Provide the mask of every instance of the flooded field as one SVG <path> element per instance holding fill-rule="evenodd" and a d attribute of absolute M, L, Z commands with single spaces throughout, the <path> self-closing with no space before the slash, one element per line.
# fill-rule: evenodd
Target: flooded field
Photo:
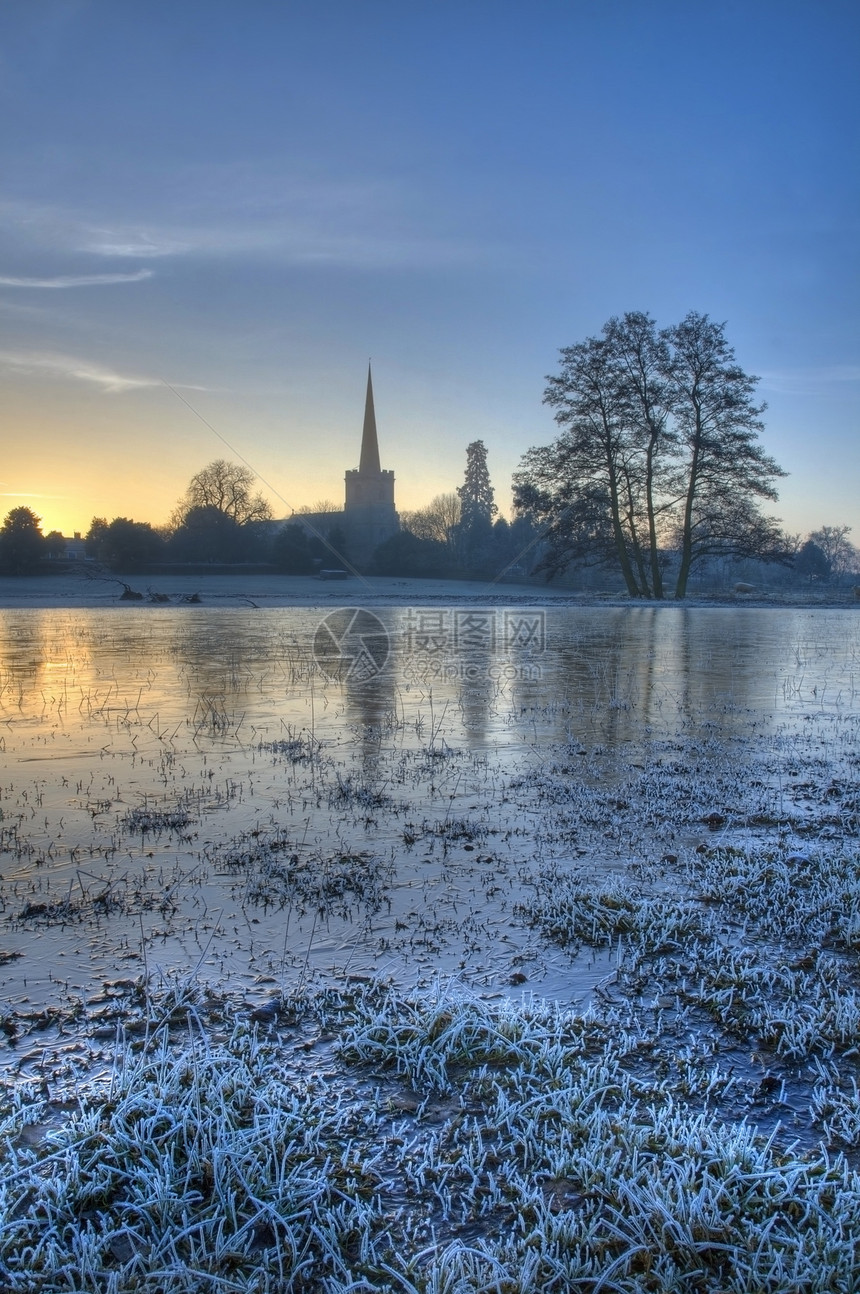
<path fill-rule="evenodd" d="M 851 610 L 503 607 L 237 610 L 152 607 L 0 612 L 0 1062 L 11 1092 L 5 1136 L 23 1199 L 60 1144 L 75 1144 L 75 1190 L 64 1177 L 59 1213 L 101 1236 L 87 1280 L 38 1288 L 437 1290 L 568 1288 L 574 1279 L 607 1289 L 851 1289 L 856 1278 L 860 1073 L 860 618 Z M 284 1188 L 277 1153 L 235 1220 L 235 1267 L 170 1222 L 171 1249 L 111 1213 L 118 1184 L 94 1223 L 90 1188 L 76 1196 L 93 1118 L 122 1163 L 148 1154 L 115 1112 L 144 1099 L 177 1145 L 172 1197 L 212 1203 L 200 1231 L 225 1225 L 206 1173 L 245 1126 L 231 1103 L 250 1085 L 275 1122 L 300 1119 L 302 1244 L 290 1257 L 268 1200 Z M 10 1289 L 29 1289 L 24 1240 L 12 1227 L 0 1248 L 0 1270 Z M 199 1144 L 199 1102 L 220 1102 L 223 1118 L 205 1155 Z M 60 1230 L 42 1255 L 46 1272 L 62 1271 L 71 1232 Z M 147 1190 L 166 1191 L 163 1163 L 150 1165 Z M 198 1112 L 180 1136 L 187 1091 Z M 81 1108 L 77 1084 L 95 1084 Z M 332 1144 L 347 1157 L 333 1170 Z"/>
<path fill-rule="evenodd" d="M 860 683 L 856 619 L 850 612 L 474 609 L 358 611 L 358 622 L 306 609 L 257 612 L 122 608 L 87 612 L 5 612 L 0 621 L 0 879 L 2 974 L 0 989 L 9 1003 L 47 1005 L 70 993 L 89 994 L 106 979 L 191 972 L 225 987 L 293 984 L 313 974 L 382 973 L 408 984 L 428 971 L 456 971 L 484 987 L 528 980 L 540 993 L 570 1000 L 606 971 L 545 949 L 522 912 L 546 870 L 576 864 L 590 881 L 608 881 L 619 869 L 713 837 L 703 819 L 716 813 L 732 841 L 756 813 L 777 820 L 792 807 L 791 753 L 841 768 L 857 715 Z M 672 803 L 672 779 L 681 774 L 693 803 Z"/>

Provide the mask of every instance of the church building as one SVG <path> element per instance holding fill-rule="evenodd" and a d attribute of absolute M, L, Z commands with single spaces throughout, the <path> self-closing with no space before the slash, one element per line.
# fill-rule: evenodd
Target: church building
<path fill-rule="evenodd" d="M 381 469 L 375 415 L 371 372 L 369 364 L 364 419 L 359 466 L 357 470 L 347 470 L 345 476 L 345 494 L 344 523 L 351 549 L 369 555 L 383 542 L 399 530 L 399 519 L 395 509 L 393 471 Z"/>
<path fill-rule="evenodd" d="M 343 559 L 361 568 L 369 564 L 376 548 L 399 531 L 400 525 L 394 499 L 394 471 L 381 469 L 374 404 L 371 370 L 369 364 L 359 467 L 345 472 L 345 499 L 343 511 L 298 515 L 293 520 L 305 523 L 311 531 L 329 538 L 342 537 L 345 549 Z M 332 553 L 329 564 L 336 565 L 338 561 Z"/>

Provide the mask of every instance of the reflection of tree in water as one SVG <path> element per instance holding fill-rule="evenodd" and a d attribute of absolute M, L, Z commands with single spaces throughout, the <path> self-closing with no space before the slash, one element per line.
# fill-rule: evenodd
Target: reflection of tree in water
<path fill-rule="evenodd" d="M 247 710 L 258 705 L 262 696 L 271 704 L 288 695 L 302 696 L 308 691 L 314 667 L 309 645 L 301 646 L 290 627 L 280 619 L 273 621 L 270 613 L 244 611 L 227 608 L 216 611 L 182 613 L 174 622 L 169 644 L 171 661 L 183 673 L 189 695 L 221 699 L 228 710 Z"/>
<path fill-rule="evenodd" d="M 767 622 L 750 620 L 747 612 L 713 608 L 679 608 L 672 616 L 673 623 L 662 636 L 660 656 L 666 671 L 675 680 L 677 712 L 690 726 L 704 720 L 728 733 L 738 727 L 737 714 L 754 702 L 755 694 L 766 695 L 771 683 L 763 680 L 775 677 L 781 661 L 771 656 L 766 634 Z"/>
<path fill-rule="evenodd" d="M 490 669 L 496 662 L 489 648 L 473 646 L 458 656 L 457 662 L 460 672 L 458 680 L 459 690 L 459 705 L 466 737 L 474 744 L 482 744 L 486 741 L 491 720 L 495 713 L 499 698 L 499 682 L 491 676 Z"/>
<path fill-rule="evenodd" d="M 348 677 L 343 684 L 348 718 L 354 726 L 358 739 L 357 755 L 366 778 L 374 776 L 378 768 L 383 744 L 388 744 L 390 733 L 397 723 L 397 679 L 393 669 L 387 668 L 370 679 L 362 681 L 359 677 Z"/>
<path fill-rule="evenodd" d="M 517 680 L 514 687 L 514 705 L 521 722 L 528 722 L 529 714 L 541 735 L 554 740 L 579 739 L 598 740 L 610 744 L 628 740 L 641 731 L 644 709 L 652 693 L 656 608 L 573 610 L 565 615 L 554 613 L 548 621 L 546 651 L 538 658 L 539 678 Z"/>
<path fill-rule="evenodd" d="M 707 723 L 713 736 L 730 735 L 752 708 L 770 722 L 806 705 L 822 705 L 823 688 L 850 689 L 855 623 L 850 612 L 802 612 L 780 609 L 635 606 L 627 608 L 583 608 L 548 611 L 545 652 L 503 649 L 501 644 L 446 642 L 435 676 L 418 677 L 402 625 L 408 614 L 404 608 L 383 615 L 391 637 L 391 655 L 383 673 L 367 681 L 326 681 L 315 666 L 311 644 L 322 615 L 309 609 L 141 608 L 7 611 L 0 619 L 0 682 L 4 712 L 30 718 L 55 714 L 60 704 L 109 719 L 128 708 L 144 726 L 158 712 L 157 733 L 192 720 L 201 697 L 213 703 L 211 714 L 244 721 L 239 740 L 246 740 L 252 725 L 261 733 L 294 727 L 318 732 L 337 724 L 338 697 L 361 734 L 361 758 L 371 758 L 381 733 L 404 727 L 409 745 L 444 740 L 455 746 L 485 744 L 497 731 L 502 739 L 620 742 L 639 739 L 644 725 L 665 736 L 681 724 L 688 730 Z"/>
<path fill-rule="evenodd" d="M 754 707 L 770 712 L 777 679 L 787 666 L 785 629 L 772 612 L 752 612 L 747 609 L 638 606 L 627 608 L 586 608 L 551 618 L 540 682 L 516 682 L 514 693 L 518 713 L 541 715 L 548 736 L 598 739 L 610 745 L 640 738 L 644 726 L 661 732 L 706 722 L 729 734 L 737 725 L 741 711 Z"/>

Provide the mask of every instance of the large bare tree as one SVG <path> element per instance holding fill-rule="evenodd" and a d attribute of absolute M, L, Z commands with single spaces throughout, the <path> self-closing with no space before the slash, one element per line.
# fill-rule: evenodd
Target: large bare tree
<path fill-rule="evenodd" d="M 227 516 L 239 526 L 252 522 L 272 519 L 272 507 L 261 493 L 254 490 L 257 480 L 253 472 L 246 466 L 221 459 L 213 461 L 193 476 L 174 514 L 174 525 L 182 525 L 193 510 L 212 507 Z"/>
<path fill-rule="evenodd" d="M 775 522 L 761 518 L 757 501 L 778 499 L 773 481 L 786 474 L 764 450 L 759 441 L 765 404 L 755 404 L 754 393 L 758 379 L 748 375 L 735 363 L 735 356 L 725 337 L 725 324 L 714 323 L 706 316 L 692 311 L 680 324 L 666 331 L 671 350 L 669 373 L 673 391 L 673 412 L 678 434 L 685 451 L 683 492 L 678 540 L 681 557 L 674 596 L 684 598 L 693 564 L 714 552 L 766 558 L 778 548 L 779 532 Z"/>
<path fill-rule="evenodd" d="M 606 335 L 562 349 L 561 373 L 549 378 L 543 401 L 556 409 L 555 418 L 563 432 L 552 445 L 529 450 L 515 479 L 515 503 L 520 511 L 530 513 L 538 523 L 546 526 L 550 547 L 546 565 L 554 573 L 575 559 L 615 560 L 631 596 L 648 594 L 641 544 L 641 526 L 645 515 L 642 468 L 635 429 L 630 422 L 613 346 Z"/>
<path fill-rule="evenodd" d="M 664 597 L 663 563 L 670 548 L 678 559 L 675 598 L 685 597 L 692 567 L 710 555 L 782 558 L 781 534 L 775 520 L 761 515 L 760 501 L 776 499 L 775 480 L 785 474 L 759 443 L 764 406 L 754 401 L 756 381 L 737 365 L 723 325 L 693 311 L 678 325 L 658 332 L 654 319 L 638 311 L 608 321 L 599 336 L 562 350 L 561 372 L 548 378 L 544 401 L 553 407 L 562 434 L 550 445 L 529 450 L 514 480 L 516 508 L 545 529 L 547 545 L 542 565 L 552 575 L 575 560 L 617 565 L 631 597 Z"/>

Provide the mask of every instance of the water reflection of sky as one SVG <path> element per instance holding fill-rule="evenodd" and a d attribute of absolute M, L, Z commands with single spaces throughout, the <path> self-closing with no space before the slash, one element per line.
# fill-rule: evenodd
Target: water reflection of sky
<path fill-rule="evenodd" d="M 330 678 L 314 664 L 313 640 L 324 614 L 304 608 L 259 611 L 125 608 L 107 611 L 29 611 L 0 613 L 0 695 L 8 722 L 61 716 L 72 727 L 83 710 L 104 705 L 114 714 L 131 704 L 157 708 L 163 723 L 193 721 L 193 707 L 202 697 L 217 702 L 244 724 L 337 725 L 345 718 L 373 727 L 390 721 L 438 723 L 444 710 L 443 737 L 475 743 L 515 741 L 518 730 L 533 733 L 536 716 L 547 737 L 561 738 L 603 710 L 612 716 L 606 735 L 627 735 L 625 718 L 662 729 L 703 716 L 729 723 L 733 712 L 756 712 L 763 720 L 784 719 L 812 708 L 850 711 L 856 707 L 860 664 L 857 614 L 847 610 L 715 609 L 642 606 L 600 609 L 381 609 L 375 613 L 390 636 L 390 655 L 380 675 Z"/>
<path fill-rule="evenodd" d="M 216 862 L 219 848 L 242 833 L 278 824 L 320 857 L 342 847 L 376 852 L 396 868 L 389 922 L 414 920 L 415 911 L 464 911 L 482 885 L 480 851 L 433 849 L 431 836 L 442 820 L 464 817 L 508 833 L 492 867 L 511 870 L 501 894 L 513 893 L 515 869 L 529 865 L 535 819 L 504 794 L 504 781 L 539 761 L 554 743 L 577 743 L 586 751 L 683 738 L 762 743 L 768 733 L 800 732 L 810 716 L 844 717 L 858 714 L 858 615 L 851 611 L 653 607 L 565 609 L 384 608 L 376 612 L 390 647 L 381 673 L 321 670 L 312 649 L 324 613 L 305 608 L 258 610 L 145 607 L 82 611 L 8 611 L 0 613 L 0 917 L 0 948 L 24 954 L 2 969 L 0 992 L 47 998 L 51 982 L 84 991 L 93 977 L 117 974 L 121 955 L 140 973 L 140 947 L 160 941 L 160 966 L 191 967 L 247 985 L 268 974 L 291 940 L 293 965 L 312 944 L 315 960 L 350 958 L 354 968 L 375 965 L 370 938 L 389 938 L 369 923 L 362 952 L 349 921 L 312 934 L 298 919 L 284 932 L 284 913 L 249 909 Z M 147 896 L 169 889 L 181 898 L 180 915 L 165 926 L 154 907 L 125 916 L 125 931 L 108 921 L 64 928 L 17 921 L 22 905 L 90 893 L 96 885 L 132 886 L 131 876 Z M 168 806 L 190 805 L 193 836 L 128 837 L 121 824 L 140 805 Z M 510 967 L 509 912 L 483 904 L 473 953 L 485 967 Z M 340 809 L 331 788 L 353 777 L 355 786 L 379 788 L 397 804 L 390 813 Z M 318 770 L 271 757 L 271 744 L 295 739 L 313 743 L 329 762 Z M 442 969 L 457 969 L 463 949 L 437 956 Z M 426 833 L 415 849 L 403 849 L 412 830 Z M 424 968 L 438 955 L 425 950 Z"/>

